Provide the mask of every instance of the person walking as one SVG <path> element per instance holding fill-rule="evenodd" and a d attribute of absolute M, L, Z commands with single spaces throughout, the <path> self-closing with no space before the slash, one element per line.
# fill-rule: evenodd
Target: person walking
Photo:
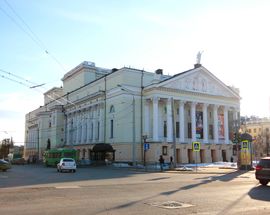
<path fill-rule="evenodd" d="M 162 155 L 161 154 L 159 159 L 160 167 L 160 171 L 163 171 L 164 159 Z"/>
<path fill-rule="evenodd" d="M 173 169 L 174 165 L 173 161 L 173 157 L 171 155 L 170 158 L 170 168 Z"/>

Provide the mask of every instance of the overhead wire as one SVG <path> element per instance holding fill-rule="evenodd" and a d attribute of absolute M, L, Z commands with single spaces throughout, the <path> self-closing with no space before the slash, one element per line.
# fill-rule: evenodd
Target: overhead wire
<path fill-rule="evenodd" d="M 18 80 L 13 79 L 5 76 L 3 75 L 0 76 L 1 77 L 6 79 L 17 83 L 27 87 L 36 91 L 43 94 L 43 92 L 36 87 L 42 87 L 42 89 L 47 90 L 43 87 L 41 86 L 45 85 L 45 83 L 41 84 L 36 83 L 23 78 L 10 72 L 8 72 L 2 69 L 0 69 L 0 72 L 11 76 L 17 78 Z M 62 97 L 58 94 L 54 92 L 53 94 L 59 97 L 56 99 L 48 94 L 46 96 L 51 99 L 62 105 L 66 105 L 64 103 L 59 100 L 61 99 L 68 103 L 76 106 L 75 103 L 72 102 L 66 99 L 62 96 Z M 22 81 L 17 81 L 20 80 Z M 32 85 L 29 85 L 30 84 Z"/>
<path fill-rule="evenodd" d="M 8 2 L 9 1 L 5 0 L 4 1 L 9 8 L 17 18 L 23 25 L 22 25 L 8 13 L 0 6 L 0 10 L 20 29 L 31 38 L 32 41 L 38 46 L 58 64 L 65 73 L 66 71 L 63 65 L 55 56 L 50 53 L 45 45 L 39 37 L 34 32 L 30 27 L 24 20 L 15 10 Z M 5 70 L 0 70 L 0 71 L 9 75 L 15 77 L 28 83 L 34 84 L 36 86 L 31 86 L 27 85 L 20 81 L 15 80 L 2 75 L 1 77 L 20 84 L 28 87 L 33 89 L 37 87 L 43 86 L 45 84 L 39 84 L 26 80 L 23 78 L 13 74 L 9 72 L 3 71 Z M 45 95 L 52 99 L 55 99 L 49 95 Z M 73 103 L 67 100 L 66 100 L 67 102 L 71 103 Z M 37 91 L 41 92 L 38 90 L 37 90 Z M 57 101 L 58 103 L 60 102 L 58 101 Z"/>
<path fill-rule="evenodd" d="M 51 53 L 48 50 L 48 49 L 44 43 L 34 32 L 26 22 L 15 10 L 7 1 L 8 0 L 4 0 L 4 1 L 8 7 L 21 23 L 21 24 L 8 13 L 0 6 L 0 9 L 12 22 L 28 36 L 29 36 L 32 41 L 40 48 L 44 51 L 44 53 L 50 56 L 58 65 L 65 73 L 66 71 L 66 70 L 62 63 Z"/>

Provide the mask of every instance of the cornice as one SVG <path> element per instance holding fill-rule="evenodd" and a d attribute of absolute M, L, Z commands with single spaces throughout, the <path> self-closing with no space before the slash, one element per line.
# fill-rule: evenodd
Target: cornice
<path fill-rule="evenodd" d="M 202 97 L 219 99 L 230 101 L 238 101 L 238 99 L 237 98 L 229 97 L 218 95 L 214 95 L 198 92 L 187 91 L 178 89 L 175 89 L 163 87 L 153 87 L 155 88 L 145 89 L 143 93 L 153 92 L 154 91 L 158 91 L 174 93 L 179 93 L 183 95 L 197 96 Z"/>

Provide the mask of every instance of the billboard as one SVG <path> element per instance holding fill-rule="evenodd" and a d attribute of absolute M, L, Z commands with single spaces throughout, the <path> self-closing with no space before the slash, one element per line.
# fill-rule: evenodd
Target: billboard
<path fill-rule="evenodd" d="M 196 111 L 196 138 L 199 139 L 203 139 L 203 112 L 201 111 Z"/>
<path fill-rule="evenodd" d="M 219 114 L 218 117 L 218 133 L 219 139 L 224 139 L 224 115 L 223 114 Z"/>

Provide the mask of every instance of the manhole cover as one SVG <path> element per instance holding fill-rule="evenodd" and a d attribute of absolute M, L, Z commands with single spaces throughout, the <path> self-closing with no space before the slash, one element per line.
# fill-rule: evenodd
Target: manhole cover
<path fill-rule="evenodd" d="M 176 209 L 185 208 L 193 206 L 193 205 L 185 203 L 183 203 L 175 201 L 168 201 L 166 202 L 160 202 L 146 203 L 146 204 L 157 207 L 168 209 Z"/>

